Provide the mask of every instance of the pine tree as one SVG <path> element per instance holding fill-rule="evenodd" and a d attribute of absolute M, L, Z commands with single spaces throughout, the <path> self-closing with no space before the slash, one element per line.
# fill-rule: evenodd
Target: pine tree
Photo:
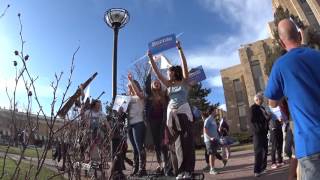
<path fill-rule="evenodd" d="M 204 88 L 201 83 L 198 83 L 196 84 L 190 88 L 189 93 L 189 102 L 191 106 L 193 106 L 197 107 L 200 111 L 204 111 L 208 109 L 211 105 L 212 107 L 211 103 L 207 100 L 207 96 L 211 93 L 211 89 L 207 88 Z M 216 107 L 220 104 L 218 103 L 217 103 L 212 106 L 214 106 Z"/>

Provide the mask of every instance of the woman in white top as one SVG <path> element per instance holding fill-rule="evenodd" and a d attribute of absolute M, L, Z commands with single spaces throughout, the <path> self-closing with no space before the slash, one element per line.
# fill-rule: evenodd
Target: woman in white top
<path fill-rule="evenodd" d="M 129 73 L 128 76 L 129 83 L 128 86 L 128 92 L 130 97 L 131 95 L 131 98 L 128 109 L 128 127 L 129 125 L 128 133 L 129 139 L 132 145 L 134 152 L 134 167 L 133 171 L 131 175 L 136 175 L 141 176 L 146 175 L 146 171 L 145 167 L 146 163 L 146 155 L 144 147 L 144 143 L 146 128 L 144 122 L 144 95 L 142 90 L 139 84 L 135 79 L 134 81 L 132 74 Z"/>

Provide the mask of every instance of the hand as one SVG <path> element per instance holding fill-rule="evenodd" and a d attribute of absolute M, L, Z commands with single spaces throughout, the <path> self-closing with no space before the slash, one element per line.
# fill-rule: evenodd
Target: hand
<path fill-rule="evenodd" d="M 210 141 L 214 141 L 215 139 L 216 138 L 212 137 L 211 136 Z"/>
<path fill-rule="evenodd" d="M 149 59 L 153 59 L 153 56 L 150 50 L 147 51 L 147 57 L 148 55 Z"/>
<path fill-rule="evenodd" d="M 179 49 L 181 49 L 181 46 L 180 41 L 177 40 L 176 43 L 176 47 Z"/>
<path fill-rule="evenodd" d="M 128 80 L 131 81 L 133 80 L 133 76 L 129 71 L 128 76 Z"/>

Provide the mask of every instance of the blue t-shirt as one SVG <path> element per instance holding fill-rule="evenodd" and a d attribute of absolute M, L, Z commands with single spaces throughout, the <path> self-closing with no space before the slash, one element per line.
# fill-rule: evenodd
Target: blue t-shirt
<path fill-rule="evenodd" d="M 169 104 L 168 106 L 172 108 L 178 108 L 182 105 L 188 102 L 187 97 L 188 99 L 188 86 L 186 82 L 182 82 L 182 84 L 174 86 L 168 87 L 168 95 L 170 99 Z"/>
<path fill-rule="evenodd" d="M 219 136 L 217 129 L 218 129 L 216 122 L 211 115 L 209 117 L 205 119 L 204 124 L 204 128 L 207 128 L 208 132 L 208 134 L 204 133 L 204 142 L 209 142 L 211 137 L 217 138 L 218 140 Z"/>
<path fill-rule="evenodd" d="M 320 52 L 314 50 L 309 48 L 301 48 L 294 48 L 277 60 L 272 69 L 267 87 L 265 91 L 265 96 L 273 100 L 279 100 L 284 96 L 288 98 L 288 103 L 291 115 L 292 115 L 295 127 L 294 132 L 296 154 L 297 158 L 300 158 L 318 153 L 320 153 Z"/>

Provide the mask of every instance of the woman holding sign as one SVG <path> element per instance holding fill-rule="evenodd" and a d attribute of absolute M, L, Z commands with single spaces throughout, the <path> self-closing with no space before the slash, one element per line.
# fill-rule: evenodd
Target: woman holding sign
<path fill-rule="evenodd" d="M 146 129 L 143 116 L 144 116 L 144 94 L 139 84 L 136 80 L 134 80 L 132 75 L 130 72 L 128 75 L 129 84 L 128 85 L 129 94 L 131 98 L 128 109 L 128 128 L 129 126 L 128 133 L 129 139 L 132 145 L 134 152 L 134 167 L 133 171 L 131 175 L 135 175 L 142 176 L 146 175 L 146 168 L 145 170 L 146 162 L 146 153 L 144 147 L 144 142 Z"/>
<path fill-rule="evenodd" d="M 187 99 L 188 97 L 188 78 L 189 76 L 187 64 L 185 57 L 179 42 L 177 40 L 176 46 L 178 49 L 181 59 L 182 66 L 172 66 L 167 70 L 168 80 L 163 76 L 157 67 L 152 55 L 150 51 L 148 51 L 148 56 L 152 67 L 159 80 L 167 87 L 168 94 L 169 98 L 169 102 L 167 110 L 167 126 L 172 137 L 174 137 L 175 145 L 175 149 L 177 157 L 178 163 L 178 175 L 176 179 L 190 179 L 194 170 L 195 162 L 195 155 L 193 139 L 192 128 L 192 124 L 193 118 L 191 109 Z"/>

